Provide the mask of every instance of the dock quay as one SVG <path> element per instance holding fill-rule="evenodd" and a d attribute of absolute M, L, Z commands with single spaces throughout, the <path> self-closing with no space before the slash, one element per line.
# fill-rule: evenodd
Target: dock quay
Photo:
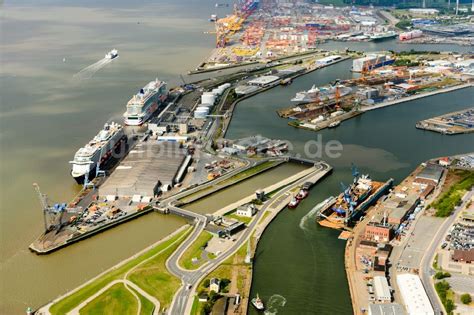
<path fill-rule="evenodd" d="M 421 122 L 416 123 L 416 128 L 424 130 L 432 131 L 443 134 L 450 135 L 469 133 L 474 132 L 474 107 L 473 107 L 460 111 L 450 113 L 420 121 Z"/>
<path fill-rule="evenodd" d="M 447 93 L 458 90 L 474 87 L 474 83 L 466 83 L 453 86 L 440 89 L 435 91 L 427 92 L 422 93 L 396 99 L 391 101 L 387 101 L 373 106 L 361 106 L 361 111 L 365 112 L 382 108 L 410 101 L 427 97 L 439 94 Z"/>

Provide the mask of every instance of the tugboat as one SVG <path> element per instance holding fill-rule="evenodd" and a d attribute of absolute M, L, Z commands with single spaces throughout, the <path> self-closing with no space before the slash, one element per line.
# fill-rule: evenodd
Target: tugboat
<path fill-rule="evenodd" d="M 257 296 L 251 300 L 252 304 L 257 310 L 262 311 L 265 309 L 263 302 L 259 297 L 258 293 L 257 292 Z"/>
<path fill-rule="evenodd" d="M 300 199 L 298 199 L 294 197 L 290 202 L 288 205 L 288 208 L 292 209 L 297 207 L 300 202 Z"/>
<path fill-rule="evenodd" d="M 296 196 L 296 199 L 301 200 L 307 197 L 309 193 L 308 190 L 302 188 L 298 193 Z"/>

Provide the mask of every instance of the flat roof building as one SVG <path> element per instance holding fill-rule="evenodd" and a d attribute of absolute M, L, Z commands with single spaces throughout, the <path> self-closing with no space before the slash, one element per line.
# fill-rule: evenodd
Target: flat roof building
<path fill-rule="evenodd" d="M 113 172 L 105 182 L 99 189 L 99 196 L 114 195 L 120 197 L 131 197 L 136 195 L 152 197 L 159 194 L 160 191 L 169 189 L 175 184 L 175 180 L 179 170 L 186 156 L 185 150 L 181 148 L 179 144 L 175 142 L 159 142 L 150 140 L 148 141 L 139 143 L 130 151 L 128 155 Z"/>
<path fill-rule="evenodd" d="M 416 207 L 419 203 L 420 199 L 417 194 L 410 194 L 406 195 L 400 194 L 396 194 L 392 193 L 387 200 L 383 203 L 383 207 L 382 212 L 385 211 L 388 213 L 388 223 L 390 224 L 397 225 L 401 224 Z"/>
<path fill-rule="evenodd" d="M 264 76 L 258 77 L 252 80 L 248 81 L 248 84 L 251 85 L 263 87 L 265 87 L 281 79 L 277 76 L 271 75 L 266 75 L 268 76 Z"/>
<path fill-rule="evenodd" d="M 374 283 L 375 295 L 376 300 L 382 302 L 391 301 L 391 293 L 390 288 L 388 284 L 388 282 L 385 276 L 376 276 L 372 279 L 374 279 Z"/>
<path fill-rule="evenodd" d="M 386 303 L 382 304 L 369 304 L 368 315 L 405 315 L 406 313 L 402 306 L 400 304 L 396 303 Z"/>
<path fill-rule="evenodd" d="M 421 184 L 428 184 L 433 183 L 431 184 L 437 185 L 439 182 L 443 174 L 443 170 L 444 170 L 441 166 L 434 164 L 428 164 L 425 168 L 416 175 L 415 182 Z"/>
<path fill-rule="evenodd" d="M 408 315 L 434 315 L 434 311 L 420 279 L 417 275 L 411 274 L 398 274 L 397 277 L 397 283 L 405 305 Z"/>

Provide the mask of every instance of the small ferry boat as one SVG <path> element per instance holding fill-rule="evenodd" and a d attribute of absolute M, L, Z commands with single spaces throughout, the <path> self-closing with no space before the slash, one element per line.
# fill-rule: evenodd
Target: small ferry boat
<path fill-rule="evenodd" d="M 295 196 L 290 202 L 288 205 L 288 208 L 296 208 L 300 202 L 301 200 L 296 198 Z"/>
<path fill-rule="evenodd" d="M 296 200 L 297 199 L 301 200 L 307 197 L 309 193 L 308 190 L 304 189 L 301 189 L 296 196 Z"/>
<path fill-rule="evenodd" d="M 262 311 L 265 309 L 263 302 L 259 297 L 258 293 L 257 292 L 257 296 L 251 300 L 252 304 L 257 310 Z"/>

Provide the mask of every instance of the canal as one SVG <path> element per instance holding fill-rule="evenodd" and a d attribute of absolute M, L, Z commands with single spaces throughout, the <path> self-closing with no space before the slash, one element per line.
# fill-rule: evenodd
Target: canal
<path fill-rule="evenodd" d="M 208 197 L 200 199 L 184 206 L 185 209 L 204 214 L 216 212 L 224 207 L 252 194 L 257 190 L 267 187 L 302 171 L 308 167 L 304 165 L 295 163 L 284 163 L 273 168 L 222 190 Z"/>

